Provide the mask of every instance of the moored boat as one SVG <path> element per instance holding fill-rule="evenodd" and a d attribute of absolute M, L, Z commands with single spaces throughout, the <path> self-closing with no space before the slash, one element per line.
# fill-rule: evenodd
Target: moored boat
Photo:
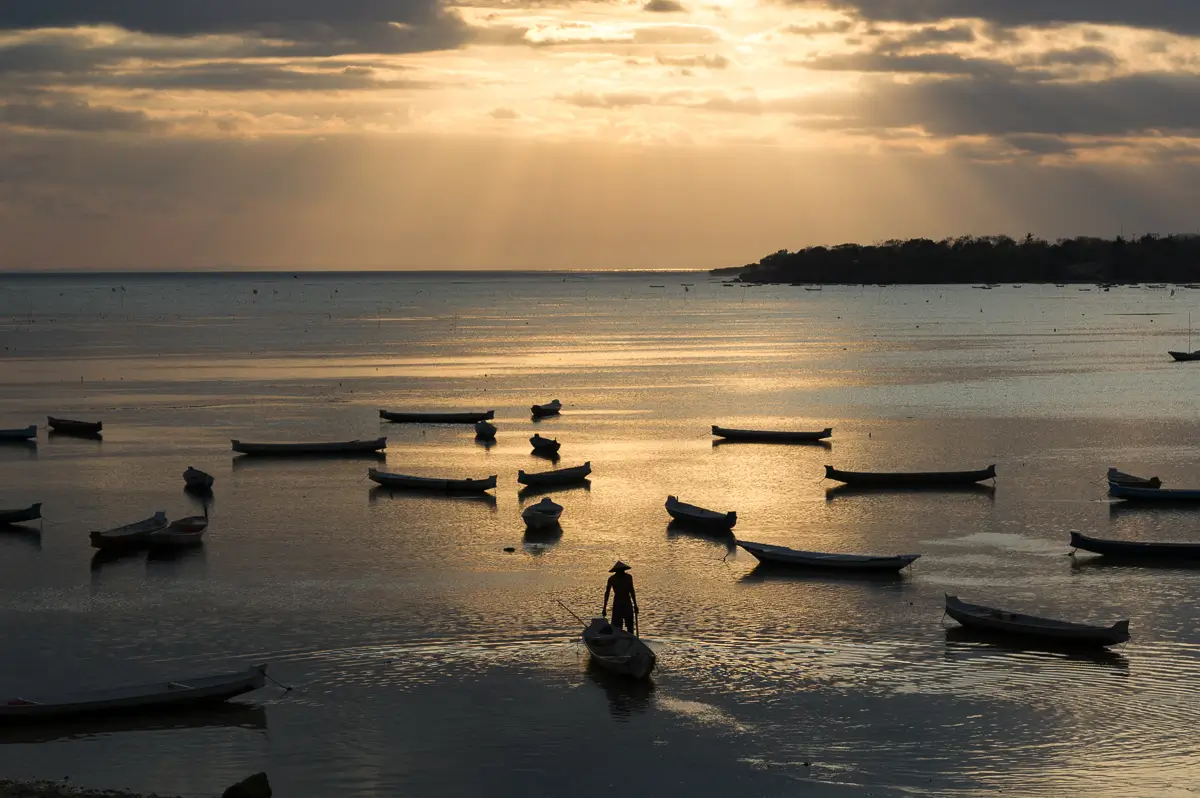
<path fill-rule="evenodd" d="M 1191 352 L 1181 352 L 1168 350 L 1168 354 L 1177 362 L 1184 361 L 1195 361 L 1200 360 L 1200 350 L 1196 350 Z"/>
<path fill-rule="evenodd" d="M 557 440 L 543 437 L 535 433 L 529 440 L 534 452 L 542 454 L 552 454 L 558 452 L 561 444 Z"/>
<path fill-rule="evenodd" d="M 36 503 L 27 508 L 4 510 L 0 510 L 0 525 L 17 524 L 35 520 L 41 518 L 41 511 L 42 503 Z"/>
<path fill-rule="evenodd" d="M 218 702 L 264 687 L 266 678 L 266 664 L 243 671 L 132 686 L 41 696 L 34 694 L 17 696 L 0 705 L 0 721 L 32 720 L 93 713 L 109 713 L 134 710 L 162 710 L 209 702 Z"/>
<path fill-rule="evenodd" d="M 56 418 L 48 416 L 48 426 L 55 432 L 71 435 L 92 436 L 99 435 L 102 431 L 102 422 L 91 422 Z"/>
<path fill-rule="evenodd" d="M 1120 620 L 1107 627 L 1051 619 L 1007 611 L 961 601 L 958 597 L 945 594 L 945 613 L 965 627 L 1024 637 L 1032 637 L 1084 645 L 1108 646 L 1126 642 L 1130 639 L 1128 619 Z"/>
<path fill-rule="evenodd" d="M 432 423 L 455 424 L 473 424 L 480 421 L 490 420 L 494 418 L 494 409 L 483 412 L 418 412 L 388 411 L 380 408 L 379 413 L 380 418 L 394 423 Z"/>
<path fill-rule="evenodd" d="M 90 532 L 90 540 L 93 547 L 103 549 L 111 549 L 142 546 L 146 544 L 150 535 L 167 527 L 168 521 L 164 511 L 159 511 L 153 516 L 141 521 L 107 530 Z"/>
<path fill-rule="evenodd" d="M 336 442 L 274 443 L 253 443 L 236 440 L 231 441 L 233 451 L 243 454 L 264 456 L 275 455 L 317 455 L 371 453 L 385 449 L 387 437 L 370 440 L 359 440 Z"/>
<path fill-rule="evenodd" d="M 517 479 L 518 483 L 528 486 L 542 487 L 556 485 L 570 484 L 584 480 L 591 474 L 590 460 L 579 466 L 537 473 L 529 473 L 519 469 Z"/>
<path fill-rule="evenodd" d="M 1122 499 L 1131 502 L 1156 503 L 1200 503 L 1200 489 L 1183 489 L 1140 487 L 1133 487 L 1110 482 L 1108 492 L 1111 497 Z"/>
<path fill-rule="evenodd" d="M 23 442 L 37 438 L 37 428 L 35 424 L 28 427 L 19 429 L 0 429 L 0 443 L 7 442 Z"/>
<path fill-rule="evenodd" d="M 1070 534 L 1070 545 L 1074 548 L 1102 555 L 1121 558 L 1136 558 L 1157 559 L 1165 561 L 1200 561 L 1200 543 L 1176 543 L 1124 541 L 1089 537 L 1073 530 Z"/>
<path fill-rule="evenodd" d="M 485 420 L 482 420 L 475 423 L 474 428 L 477 439 L 484 440 L 494 440 L 497 433 L 497 427 L 493 424 Z"/>
<path fill-rule="evenodd" d="M 193 516 L 179 519 L 172 522 L 164 529 L 151 533 L 147 537 L 147 543 L 153 547 L 184 547 L 200 544 L 209 521 L 206 516 Z"/>
<path fill-rule="evenodd" d="M 522 517 L 529 529 L 538 530 L 552 528 L 558 525 L 564 508 L 547 497 L 538 502 L 529 506 L 522 511 Z"/>
<path fill-rule="evenodd" d="M 613 627 L 606 618 L 593 618 L 590 625 L 583 630 L 582 639 L 593 661 L 609 671 L 637 679 L 646 679 L 656 667 L 656 655 L 640 638 L 628 632 Z"/>
<path fill-rule="evenodd" d="M 1153 489 L 1161 487 L 1161 481 L 1158 477 L 1144 478 L 1125 473 L 1120 471 L 1114 467 L 1109 467 L 1107 474 L 1107 479 L 1110 484 L 1116 484 L 1125 487 L 1139 487 Z"/>
<path fill-rule="evenodd" d="M 820 431 L 780 431 L 758 430 L 724 428 L 716 425 L 712 425 L 712 434 L 730 441 L 777 443 L 815 442 L 827 439 L 832 436 L 832 428 L 826 428 Z"/>
<path fill-rule="evenodd" d="M 737 523 L 737 514 L 733 511 L 722 513 L 682 502 L 674 495 L 669 495 L 665 503 L 665 507 L 668 513 L 675 521 L 692 526 L 724 531 L 731 530 Z"/>
<path fill-rule="evenodd" d="M 183 478 L 188 489 L 199 492 L 203 492 L 211 490 L 215 481 L 214 477 L 189 465 L 183 474 Z"/>
<path fill-rule="evenodd" d="M 383 472 L 371 467 L 368 471 L 368 478 L 382 486 L 395 489 L 406 489 L 466 492 L 482 492 L 495 488 L 497 483 L 497 476 L 493 475 L 483 479 L 452 479 L 423 477 Z"/>
<path fill-rule="evenodd" d="M 796 550 L 784 547 L 738 540 L 737 545 L 754 556 L 763 563 L 796 567 L 851 571 L 896 572 L 910 565 L 922 555 L 917 554 L 885 556 L 829 553 Z"/>
<path fill-rule="evenodd" d="M 825 478 L 857 486 L 900 487 L 930 487 L 968 485 L 996 477 L 995 464 L 983 469 L 968 471 L 934 472 L 859 472 L 838 470 L 831 466 L 825 465 Z"/>
<path fill-rule="evenodd" d="M 550 402 L 542 405 L 535 404 L 531 406 L 531 414 L 535 417 L 545 417 L 559 414 L 562 408 L 562 404 L 557 398 Z"/>

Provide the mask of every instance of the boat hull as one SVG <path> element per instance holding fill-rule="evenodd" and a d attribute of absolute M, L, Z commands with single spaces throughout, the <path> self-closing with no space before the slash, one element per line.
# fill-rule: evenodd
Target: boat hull
<path fill-rule="evenodd" d="M 832 427 L 819 431 L 778 431 L 731 429 L 712 425 L 712 434 L 730 441 L 770 443 L 797 443 L 822 441 L 831 437 L 832 433 Z"/>
<path fill-rule="evenodd" d="M 591 473 L 590 461 L 581 466 L 538 473 L 528 473 L 523 470 L 518 471 L 517 483 L 533 487 L 541 487 L 557 485 L 571 484 L 585 480 Z"/>
<path fill-rule="evenodd" d="M 497 433 L 497 427 L 487 421 L 480 421 L 475 423 L 474 428 L 476 434 L 476 438 L 482 440 L 494 440 Z"/>
<path fill-rule="evenodd" d="M 676 523 L 699 529 L 727 532 L 733 529 L 737 522 L 736 512 L 721 513 L 681 502 L 674 496 L 668 496 L 665 506 L 667 512 Z"/>
<path fill-rule="evenodd" d="M 420 477 L 382 472 L 375 469 L 369 469 L 368 478 L 384 487 L 396 489 L 426 490 L 452 492 L 469 492 L 480 493 L 496 488 L 497 476 L 493 475 L 483 479 L 444 479 Z"/>
<path fill-rule="evenodd" d="M 215 482 L 215 478 L 211 475 L 193 468 L 189 468 L 183 475 L 186 487 L 194 491 L 202 492 L 211 490 Z"/>
<path fill-rule="evenodd" d="M 1109 496 L 1132 502 L 1177 503 L 1200 503 L 1200 490 L 1139 487 L 1135 487 L 1109 482 Z"/>
<path fill-rule="evenodd" d="M 1170 351 L 1169 349 L 1168 353 L 1176 362 L 1191 361 L 1195 361 L 1200 360 L 1200 351 L 1186 352 Z"/>
<path fill-rule="evenodd" d="M 89 422 L 48 417 L 48 426 L 54 431 L 63 434 L 71 435 L 90 436 L 99 435 L 102 431 L 102 422 Z"/>
<path fill-rule="evenodd" d="M 1122 541 L 1094 538 L 1075 532 L 1071 532 L 1070 545 L 1074 548 L 1101 555 L 1124 558 L 1141 558 L 1174 561 L 1200 561 L 1200 543 L 1163 543 Z"/>
<path fill-rule="evenodd" d="M 456 424 L 471 424 L 482 421 L 494 419 L 494 410 L 482 412 L 445 413 L 439 412 L 394 412 L 381 409 L 378 411 L 381 419 L 395 423 L 433 423 Z"/>
<path fill-rule="evenodd" d="M 318 456 L 322 455 L 365 454 L 376 452 L 386 448 L 386 437 L 373 440 L 359 440 L 339 442 L 315 443 L 251 443 L 235 440 L 231 441 L 233 451 L 241 454 L 257 456 Z"/>
<path fill-rule="evenodd" d="M 197 545 L 203 541 L 203 535 L 209 520 L 201 515 L 177 520 L 159 532 L 151 533 L 146 540 L 150 546 L 156 548 L 179 548 Z"/>
<path fill-rule="evenodd" d="M 957 597 L 946 595 L 945 613 L 965 627 L 1013 636 L 1049 640 L 1078 645 L 1106 647 L 1126 642 L 1130 639 L 1127 620 L 1118 621 L 1110 627 L 1106 627 L 1067 622 L 1010 612 L 960 601 Z"/>
<path fill-rule="evenodd" d="M 560 442 L 556 440 L 535 436 L 529 440 L 534 453 L 545 455 L 553 454 L 558 452 L 561 446 Z"/>
<path fill-rule="evenodd" d="M 853 486 L 870 487 L 936 487 L 969 485 L 996 477 L 995 465 L 991 465 L 984 469 L 969 471 L 940 472 L 864 472 L 842 471 L 826 465 L 826 478 Z"/>
<path fill-rule="evenodd" d="M 0 429 L 0 443 L 5 442 L 23 442 L 37 438 L 37 428 L 35 424 L 22 429 Z"/>
<path fill-rule="evenodd" d="M 603 618 L 593 620 L 592 625 L 584 630 L 582 637 L 593 662 L 608 671 L 635 679 L 647 679 L 656 667 L 656 656 L 652 650 L 636 636 L 623 632 L 604 634 L 598 630 L 612 628 Z"/>
<path fill-rule="evenodd" d="M 147 545 L 151 534 L 167 529 L 168 523 L 164 512 L 154 517 L 132 524 L 108 530 L 98 531 L 93 531 L 89 534 L 91 545 L 97 549 L 108 550 L 139 548 Z"/>
<path fill-rule="evenodd" d="M 737 545 L 754 556 L 764 564 L 819 570 L 848 572 L 872 572 L 876 573 L 897 572 L 912 564 L 920 555 L 877 556 L 873 555 L 847 555 L 801 551 L 738 540 Z"/>
<path fill-rule="evenodd" d="M 556 401 L 543 405 L 532 405 L 530 409 L 531 415 L 537 418 L 542 418 L 557 415 L 561 412 L 562 405 Z"/>
<path fill-rule="evenodd" d="M 10 510 L 0 510 L 0 525 L 16 524 L 39 519 L 41 518 L 41 503 L 36 503 L 27 508 Z"/>

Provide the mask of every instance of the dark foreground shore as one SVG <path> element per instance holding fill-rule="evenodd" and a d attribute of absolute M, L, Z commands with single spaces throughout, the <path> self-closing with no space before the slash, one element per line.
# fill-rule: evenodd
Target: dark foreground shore
<path fill-rule="evenodd" d="M 110 790 L 93 790 L 74 787 L 64 782 L 52 782 L 48 781 L 28 782 L 0 781 L 0 798 L 176 798 L 172 796 L 160 795 L 156 793 L 147 794 Z"/>

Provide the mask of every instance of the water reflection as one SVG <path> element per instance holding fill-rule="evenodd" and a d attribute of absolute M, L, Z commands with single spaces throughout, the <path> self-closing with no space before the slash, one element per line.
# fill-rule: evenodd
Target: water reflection
<path fill-rule="evenodd" d="M 474 440 L 475 445 L 479 446 L 486 450 L 490 449 L 496 445 L 497 441 L 495 437 L 487 438 L 482 438 L 476 437 Z"/>
<path fill-rule="evenodd" d="M 170 712 L 136 713 L 26 722 L 18 726 L 0 726 L 0 745 L 37 743 L 89 738 L 120 733 L 222 727 L 262 731 L 267 730 L 267 717 L 264 707 L 228 702 L 217 705 L 175 710 Z"/>
<path fill-rule="evenodd" d="M 1006 652 L 1016 655 L 1028 655 L 1023 657 L 1013 657 L 1027 662 L 1040 660 L 1053 661 L 1076 661 L 1094 664 L 1120 671 L 1129 671 L 1129 662 L 1124 655 L 1107 649 L 1070 644 L 1066 641 L 1058 642 L 1048 640 L 1026 639 L 958 626 L 946 629 L 945 637 L 948 654 L 963 654 L 991 652 Z"/>
<path fill-rule="evenodd" d="M 837 498 L 846 498 L 860 496 L 913 495 L 932 495 L 937 494 L 977 496 L 985 497 L 994 501 L 996 489 L 995 485 L 972 484 L 968 485 L 895 487 L 889 486 L 873 487 L 842 484 L 825 489 L 826 500 L 831 501 Z"/>
<path fill-rule="evenodd" d="M 668 537 L 678 537 L 693 538 L 704 541 L 732 553 L 736 550 L 736 537 L 731 530 L 718 530 L 699 527 L 672 519 L 666 526 Z"/>
<path fill-rule="evenodd" d="M 458 503 L 475 503 L 487 506 L 492 509 L 496 509 L 497 501 L 495 496 L 489 493 L 473 493 L 446 491 L 439 491 L 424 489 L 391 489 L 384 486 L 375 486 L 368 491 L 368 498 L 370 503 L 375 503 L 381 500 L 396 500 L 402 502 L 406 500 L 424 500 L 447 501 Z"/>
<path fill-rule="evenodd" d="M 561 525 L 556 524 L 552 527 L 548 527 L 537 530 L 526 528 L 523 538 L 523 542 L 527 551 L 535 555 L 541 555 L 562 539 L 563 531 Z"/>
<path fill-rule="evenodd" d="M 36 441 L 0 441 L 0 462 L 7 461 L 15 461 L 36 460 L 38 456 L 38 447 Z"/>
<path fill-rule="evenodd" d="M 183 492 L 191 504 L 198 507 L 203 510 L 203 514 L 207 516 L 210 510 L 215 508 L 216 504 L 213 489 L 195 488 L 185 485 Z"/>
<path fill-rule="evenodd" d="M 718 438 L 711 441 L 712 448 L 746 446 L 750 447 L 761 446 L 784 447 L 814 448 L 828 450 L 832 450 L 833 446 L 832 442 L 828 440 L 802 441 L 753 441 L 733 440 Z"/>
<path fill-rule="evenodd" d="M 10 525 L 0 524 L 0 540 L 16 542 L 40 550 L 42 546 L 41 529 L 20 525 Z"/>
<path fill-rule="evenodd" d="M 1122 569 L 1154 569 L 1158 571 L 1167 571 L 1174 570 L 1181 573 L 1200 570 L 1200 561 L 1175 558 L 1141 557 L 1123 557 L 1111 555 L 1092 555 L 1088 553 L 1080 552 L 1070 556 L 1072 570 L 1079 572 L 1108 569 L 1115 571 Z"/>
<path fill-rule="evenodd" d="M 859 571 L 800 567 L 775 563 L 759 562 L 755 567 L 741 577 L 739 581 L 746 583 L 764 582 L 771 580 L 787 580 L 841 582 L 855 582 L 889 584 L 903 583 L 908 577 L 908 568 L 901 571 Z"/>
<path fill-rule="evenodd" d="M 381 452 L 346 453 L 332 453 L 315 455 L 309 454 L 275 454 L 267 456 L 255 455 L 233 455 L 232 465 L 235 470 L 245 469 L 278 467 L 300 463 L 315 462 L 337 462 L 350 461 L 361 462 L 365 464 L 386 462 L 386 453 Z"/>
<path fill-rule="evenodd" d="M 187 575 L 195 577 L 207 576 L 206 547 L 202 544 L 183 547 L 154 547 L 148 550 L 146 557 L 146 572 L 148 576 L 171 578 Z"/>
<path fill-rule="evenodd" d="M 556 494 L 570 491 L 581 490 L 590 492 L 592 485 L 591 479 L 584 479 L 576 483 L 561 485 L 552 485 L 538 486 L 534 485 L 526 486 L 518 491 L 518 499 L 522 502 L 530 498 L 550 494 Z"/>
<path fill-rule="evenodd" d="M 111 568 L 121 563 L 129 563 L 143 558 L 147 553 L 145 549 L 135 547 L 125 548 L 98 549 L 93 555 L 90 561 L 90 569 L 93 575 L 93 583 L 96 583 L 96 575 L 101 571 L 107 568 Z"/>
<path fill-rule="evenodd" d="M 84 442 L 99 444 L 103 442 L 103 437 L 101 433 L 68 432 L 51 429 L 47 435 L 48 441 L 52 441 L 57 443 Z"/>
<path fill-rule="evenodd" d="M 611 673 L 598 665 L 589 657 L 585 672 L 592 682 L 604 690 L 608 701 L 610 715 L 619 722 L 628 722 L 635 713 L 643 713 L 650 709 L 655 689 L 654 682 L 649 679 L 637 680 Z"/>
<path fill-rule="evenodd" d="M 548 461 L 556 465 L 561 459 L 561 458 L 558 452 L 531 451 L 531 456 Z"/>

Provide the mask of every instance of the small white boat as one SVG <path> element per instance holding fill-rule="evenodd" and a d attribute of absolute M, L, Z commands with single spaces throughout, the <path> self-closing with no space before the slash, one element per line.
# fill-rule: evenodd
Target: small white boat
<path fill-rule="evenodd" d="M 158 511 L 154 516 L 134 523 L 107 530 L 90 532 L 90 539 L 93 547 L 103 549 L 130 547 L 145 545 L 150 535 L 167 527 L 168 523 L 165 511 Z"/>
<path fill-rule="evenodd" d="M 666 499 L 665 507 L 668 513 L 675 521 L 695 526 L 723 530 L 730 530 L 736 525 L 737 515 L 733 511 L 724 513 L 713 511 L 679 501 L 676 496 L 671 495 Z"/>
<path fill-rule="evenodd" d="M 966 627 L 1019 636 L 1042 638 L 1082 645 L 1108 646 L 1126 642 L 1130 639 L 1128 620 L 1120 620 L 1108 627 L 1069 622 L 1016 613 L 961 601 L 955 596 L 945 594 L 945 613 Z"/>
<path fill-rule="evenodd" d="M 120 711 L 166 709 L 211 702 L 219 702 L 263 687 L 266 679 L 266 664 L 243 671 L 141 685 L 67 693 L 52 696 L 22 695 L 0 704 L 0 721 L 34 720 L 92 713 L 110 713 Z"/>
<path fill-rule="evenodd" d="M 557 398 L 550 402 L 542 405 L 535 404 L 531 406 L 531 414 L 535 417 L 544 417 L 559 414 L 562 408 L 562 404 Z"/>
<path fill-rule="evenodd" d="M 497 433 L 497 427 L 493 424 L 486 420 L 482 420 L 475 423 L 474 428 L 477 439 L 484 440 L 494 440 Z"/>
<path fill-rule="evenodd" d="M 252 443 L 235 440 L 231 441 L 233 451 L 241 454 L 266 456 L 273 455 L 320 455 L 369 454 L 386 448 L 386 437 L 370 440 L 359 440 L 336 442 L 288 443 Z"/>
<path fill-rule="evenodd" d="M 1107 479 L 1110 484 L 1116 484 L 1123 487 L 1128 487 L 1156 489 L 1161 487 L 1161 480 L 1157 477 L 1147 478 L 1143 478 L 1122 472 L 1114 467 L 1109 467 L 1107 474 Z"/>
<path fill-rule="evenodd" d="M 652 650 L 636 636 L 625 631 L 614 628 L 606 618 L 593 618 L 590 626 L 586 627 L 581 635 L 593 661 L 608 670 L 637 679 L 646 679 L 656 667 L 656 656 Z"/>
<path fill-rule="evenodd" d="M 912 564 L 920 555 L 904 555 L 886 556 L 828 553 L 796 550 L 784 547 L 738 540 L 737 545 L 757 558 L 760 562 L 777 565 L 845 571 L 853 571 L 896 572 Z"/>
<path fill-rule="evenodd" d="M 519 469 L 517 480 L 519 484 L 538 487 L 569 484 L 581 481 L 587 478 L 591 472 L 590 460 L 579 466 L 536 473 L 529 473 Z"/>
<path fill-rule="evenodd" d="M 183 474 L 186 487 L 194 491 L 202 492 L 211 490 L 215 481 L 215 477 L 193 467 L 189 466 Z"/>
<path fill-rule="evenodd" d="M 528 528 L 535 530 L 557 527 L 564 508 L 547 497 L 536 504 L 531 505 L 522 512 L 522 517 Z"/>
<path fill-rule="evenodd" d="M 29 427 L 20 429 L 0 429 L 0 442 L 23 442 L 37 437 L 37 425 L 30 425 Z"/>
<path fill-rule="evenodd" d="M 561 444 L 557 440 L 543 437 L 535 433 L 529 440 L 534 452 L 542 454 L 547 454 L 556 453 L 559 449 Z"/>
<path fill-rule="evenodd" d="M 372 468 L 368 470 L 368 478 L 384 487 L 399 489 L 407 489 L 466 492 L 483 492 L 496 488 L 497 476 L 493 475 L 483 479 L 451 479 L 422 477 L 384 472 Z"/>
<path fill-rule="evenodd" d="M 163 529 L 149 534 L 146 542 L 152 547 L 185 547 L 200 544 L 209 521 L 205 516 L 193 516 L 176 520 Z"/>

